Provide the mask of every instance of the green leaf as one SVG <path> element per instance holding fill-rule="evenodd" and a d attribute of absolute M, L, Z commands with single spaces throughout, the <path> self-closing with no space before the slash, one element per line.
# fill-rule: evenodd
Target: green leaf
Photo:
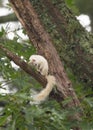
<path fill-rule="evenodd" d="M 1 38 L 5 33 L 6 32 L 5 29 L 3 27 L 1 27 L 0 36 Z"/>

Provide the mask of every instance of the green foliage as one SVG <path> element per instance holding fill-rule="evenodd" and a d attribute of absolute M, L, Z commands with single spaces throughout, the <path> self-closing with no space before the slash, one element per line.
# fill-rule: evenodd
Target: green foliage
<path fill-rule="evenodd" d="M 3 27 L 2 26 L 0 33 L 0 37 L 2 37 L 5 33 L 5 31 Z"/>
<path fill-rule="evenodd" d="M 70 7 L 72 11 L 73 9 L 73 11 L 77 16 L 78 12 L 79 14 L 78 9 L 75 5 L 75 1 L 73 0 L 65 0 L 67 5 L 68 5 L 69 9 Z"/>
<path fill-rule="evenodd" d="M 28 130 L 55 130 L 53 129 L 60 130 L 69 130 L 74 124 L 75 126 L 75 121 L 74 123 L 69 121 L 68 123 L 67 119 L 67 115 L 69 114 L 67 110 L 62 110 L 58 103 L 55 101 L 48 101 L 39 106 L 35 105 L 30 105 L 28 104 L 29 96 L 26 95 L 28 94 L 22 93 L 20 95 L 19 91 L 18 93 L 11 95 L 1 96 L 1 99 L 7 99 L 8 103 L 3 110 L 2 110 L 0 115 L 2 115 L 0 119 L 0 126 L 1 128 L 5 127 L 10 130 L 17 130 L 15 129 L 23 130 L 27 129 Z"/>
<path fill-rule="evenodd" d="M 92 11 L 93 7 L 92 9 L 93 1 L 93 0 L 81 0 L 83 1 L 79 0 L 74 0 L 74 2 L 79 9 L 81 13 L 88 14 L 88 15 L 92 15 Z"/>
<path fill-rule="evenodd" d="M 80 101 L 81 101 L 81 105 L 84 111 L 83 110 L 83 114 L 84 114 L 82 118 L 82 123 L 81 121 L 80 125 L 82 129 L 83 130 L 92 130 L 93 128 L 93 95 L 92 97 L 93 93 L 93 90 L 92 92 L 91 87 L 89 87 L 85 89 L 84 83 L 83 85 L 82 82 L 78 82 L 77 77 L 74 76 L 76 75 L 72 75 L 74 74 L 69 70 L 71 69 L 66 69 L 67 72 L 69 77 L 71 80 L 75 90 L 77 94 Z"/>
<path fill-rule="evenodd" d="M 16 94 L 10 95 L 0 96 L 0 100 L 2 100 L 2 99 L 7 101 L 7 103 L 3 110 L 0 113 L 1 116 L 0 121 L 0 127 L 3 128 L 5 127 L 6 128 L 10 130 L 14 130 L 18 129 L 21 130 L 25 129 L 30 130 L 55 130 L 53 129 L 60 130 L 68 130 L 74 126 L 76 126 L 79 124 L 82 128 L 82 130 L 89 130 L 93 127 L 92 118 L 89 121 L 84 117 L 83 121 L 79 123 L 80 122 L 72 121 L 68 121 L 67 117 L 71 115 L 76 113 L 76 109 L 70 110 L 62 109 L 59 104 L 55 101 L 51 100 L 52 101 L 47 101 L 44 103 L 38 106 L 39 105 L 32 105 L 28 104 L 28 102 L 30 98 L 26 92 L 26 91 L 24 92 L 17 92 Z M 93 114 L 93 113 L 90 114 L 92 114 L 91 117 Z M 93 108 L 93 103 L 92 106 Z M 86 101 L 85 102 L 86 104 Z"/>

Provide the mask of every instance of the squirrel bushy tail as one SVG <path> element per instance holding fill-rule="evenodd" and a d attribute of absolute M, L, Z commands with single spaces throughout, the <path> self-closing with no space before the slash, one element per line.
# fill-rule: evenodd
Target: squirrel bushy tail
<path fill-rule="evenodd" d="M 34 95 L 33 99 L 34 101 L 39 103 L 40 102 L 44 101 L 49 95 L 56 83 L 55 77 L 51 75 L 47 75 L 46 77 L 47 81 L 46 89 L 45 87 L 41 92 L 36 95 Z"/>

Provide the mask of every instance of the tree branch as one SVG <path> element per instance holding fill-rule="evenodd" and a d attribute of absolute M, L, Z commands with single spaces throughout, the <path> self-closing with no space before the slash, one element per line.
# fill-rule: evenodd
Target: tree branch
<path fill-rule="evenodd" d="M 45 78 L 37 72 L 32 69 L 31 66 L 30 66 L 18 56 L 11 52 L 6 48 L 2 45 L 0 45 L 0 48 L 10 60 L 14 61 L 14 63 L 18 65 L 19 66 L 21 66 L 19 67 L 25 71 L 25 72 L 29 74 L 33 77 L 40 83 L 45 87 L 47 82 Z"/>
<path fill-rule="evenodd" d="M 0 16 L 0 23 L 12 22 L 10 21 L 14 22 L 12 21 L 18 21 L 18 20 L 15 14 L 14 13 L 4 16 Z"/>

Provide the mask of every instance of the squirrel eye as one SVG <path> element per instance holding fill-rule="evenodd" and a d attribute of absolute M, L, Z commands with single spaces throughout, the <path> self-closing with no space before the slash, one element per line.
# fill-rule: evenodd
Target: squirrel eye
<path fill-rule="evenodd" d="M 35 62 L 37 60 L 33 59 L 32 62 Z"/>

